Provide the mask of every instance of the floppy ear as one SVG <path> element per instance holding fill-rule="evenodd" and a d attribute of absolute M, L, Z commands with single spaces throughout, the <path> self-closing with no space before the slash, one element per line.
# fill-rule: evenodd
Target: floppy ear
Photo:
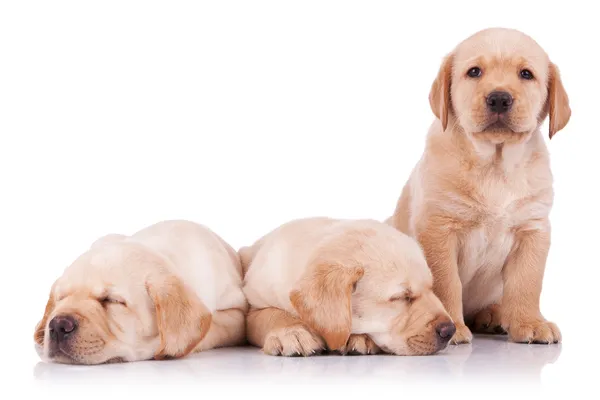
<path fill-rule="evenodd" d="M 344 267 L 339 265 L 319 264 L 309 270 L 300 282 L 297 289 L 293 290 L 290 294 L 291 303 L 302 319 L 316 332 L 322 336 L 330 350 L 338 350 L 345 346 L 351 333 L 352 321 L 351 297 L 355 283 L 363 276 L 364 270 L 360 267 Z"/>
<path fill-rule="evenodd" d="M 570 109 L 568 96 L 563 86 L 558 68 L 555 64 L 550 63 L 549 71 L 548 90 L 549 116 L 549 137 L 552 138 L 555 134 L 566 126 L 571 116 L 571 109 Z"/>
<path fill-rule="evenodd" d="M 429 98 L 431 108 L 436 117 L 441 121 L 443 129 L 444 131 L 446 129 L 448 122 L 448 114 L 450 106 L 450 95 L 451 79 L 453 59 L 453 54 L 450 54 L 445 57 L 439 70 L 438 74 L 431 87 Z"/>
<path fill-rule="evenodd" d="M 210 312 L 196 295 L 176 276 L 164 274 L 149 280 L 146 285 L 147 290 L 154 304 L 156 317 L 160 339 L 160 347 L 155 355 L 155 359 L 174 358 L 180 358 L 190 353 L 205 336 L 211 324 L 212 316 Z"/>
<path fill-rule="evenodd" d="M 55 302 L 51 292 L 45 308 L 44 314 L 42 318 L 36 326 L 34 334 L 34 340 L 37 345 L 43 346 L 44 342 L 45 334 L 45 330 L 49 317 L 53 311 L 55 307 Z"/>

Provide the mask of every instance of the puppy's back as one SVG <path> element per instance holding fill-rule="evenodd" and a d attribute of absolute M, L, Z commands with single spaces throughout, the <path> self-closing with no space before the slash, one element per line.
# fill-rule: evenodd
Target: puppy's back
<path fill-rule="evenodd" d="M 234 249 L 215 233 L 207 227 L 190 221 L 180 220 L 169 220 L 157 223 L 141 230 L 131 236 L 128 240 L 141 243 L 169 260 L 174 269 L 173 273 L 183 279 L 202 299 L 209 310 L 213 311 L 218 309 L 242 307 L 245 303 L 241 290 L 242 274 L 240 260 Z"/>
<path fill-rule="evenodd" d="M 244 272 L 244 291 L 249 301 L 256 307 L 265 306 L 275 306 L 284 309 L 291 307 L 289 300 L 289 292 L 294 284 L 304 272 L 309 258 L 330 227 L 340 221 L 324 217 L 311 218 L 294 220 L 284 224 L 262 237 L 251 246 L 242 248 L 239 250 Z"/>

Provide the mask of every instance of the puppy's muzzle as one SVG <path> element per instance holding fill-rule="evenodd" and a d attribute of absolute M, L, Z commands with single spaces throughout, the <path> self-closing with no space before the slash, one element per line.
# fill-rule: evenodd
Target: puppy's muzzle
<path fill-rule="evenodd" d="M 64 316 L 57 316 L 52 319 L 49 324 L 49 334 L 51 341 L 57 343 L 57 344 L 66 342 L 68 340 L 73 337 L 77 330 L 78 326 L 77 321 L 71 316 L 66 315 Z"/>
<path fill-rule="evenodd" d="M 488 110 L 493 113 L 502 114 L 508 112 L 512 107 L 513 101 L 513 97 L 508 92 L 502 91 L 494 91 L 489 94 L 486 98 L 486 102 Z"/>

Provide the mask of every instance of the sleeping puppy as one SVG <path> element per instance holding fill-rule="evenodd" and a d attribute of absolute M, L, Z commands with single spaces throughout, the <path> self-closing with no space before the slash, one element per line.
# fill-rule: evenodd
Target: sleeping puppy
<path fill-rule="evenodd" d="M 312 355 L 327 349 L 343 353 L 374 354 L 381 350 L 400 355 L 421 355 L 435 353 L 445 348 L 455 331 L 454 325 L 432 290 L 432 277 L 418 244 L 407 236 L 380 222 L 367 220 L 336 220 L 325 218 L 312 218 L 289 222 L 263 237 L 252 246 L 239 249 L 245 274 L 244 290 L 251 307 L 247 321 L 248 341 L 270 355 Z"/>
<path fill-rule="evenodd" d="M 54 284 L 42 319 L 36 327 L 34 338 L 40 356 L 47 361 L 76 364 L 98 364 L 107 362 L 144 360 L 182 357 L 192 352 L 243 343 L 245 339 L 245 315 L 247 304 L 241 288 L 241 266 L 237 253 L 218 236 L 203 226 L 188 221 L 164 221 L 143 229 L 132 236 L 110 235 L 101 238 L 69 266 Z"/>
<path fill-rule="evenodd" d="M 534 40 L 519 31 L 498 28 L 481 31 L 461 43 L 444 59 L 429 96 L 431 108 L 437 119 L 430 128 L 424 153 L 403 190 L 390 224 L 419 240 L 434 277 L 434 290 L 458 327 L 452 343 L 469 343 L 473 337 L 465 322 L 476 331 L 501 333 L 507 330 L 512 341 L 530 343 L 552 343 L 561 341 L 560 329 L 542 316 L 539 305 L 542 282 L 550 241 L 549 214 L 554 200 L 548 151 L 539 127 L 548 115 L 550 139 L 568 123 L 571 113 L 568 99 L 557 68 Z"/>

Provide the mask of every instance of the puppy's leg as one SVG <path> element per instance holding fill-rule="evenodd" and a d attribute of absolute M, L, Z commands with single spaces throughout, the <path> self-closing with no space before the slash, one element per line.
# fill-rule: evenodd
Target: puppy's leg
<path fill-rule="evenodd" d="M 202 351 L 214 348 L 240 345 L 245 343 L 245 323 L 244 312 L 239 309 L 226 309 L 228 310 L 217 311 L 213 313 L 210 327 L 208 333 L 195 349 L 194 351 Z"/>
<path fill-rule="evenodd" d="M 502 326 L 501 315 L 501 306 L 498 304 L 491 304 L 478 312 L 471 320 L 469 326 L 473 332 L 493 334 L 505 334 L 507 333 Z"/>
<path fill-rule="evenodd" d="M 446 229 L 441 229 L 435 226 L 422 230 L 424 231 L 418 235 L 418 240 L 422 247 L 428 264 L 432 272 L 434 280 L 434 292 L 438 297 L 451 317 L 456 327 L 456 332 L 451 340 L 452 344 L 470 343 L 472 339 L 472 334 L 464 322 L 462 296 L 462 286 L 458 272 L 457 257 L 457 240 L 456 235 Z"/>
<path fill-rule="evenodd" d="M 345 347 L 345 348 L 341 350 L 341 354 L 356 355 L 371 355 L 380 353 L 381 349 L 377 345 L 368 335 L 364 334 L 351 334 Z"/>
<path fill-rule="evenodd" d="M 290 356 L 295 355 L 310 356 L 321 352 L 325 347 L 323 340 L 317 335 L 312 332 L 302 321 L 286 311 L 276 308 L 271 307 L 269 308 L 251 310 L 247 318 L 247 323 L 248 341 L 257 347 L 261 347 L 264 353 L 271 355 L 279 355 Z"/>
<path fill-rule="evenodd" d="M 531 343 L 558 343 L 561 339 L 561 333 L 556 325 L 545 320 L 540 311 L 539 303 L 546 260 L 550 244 L 550 230 L 549 226 L 544 230 L 530 230 L 518 233 L 512 250 L 503 269 L 503 278 L 504 284 L 502 306 L 502 325 L 507 329 L 511 339 L 516 342 Z"/>

